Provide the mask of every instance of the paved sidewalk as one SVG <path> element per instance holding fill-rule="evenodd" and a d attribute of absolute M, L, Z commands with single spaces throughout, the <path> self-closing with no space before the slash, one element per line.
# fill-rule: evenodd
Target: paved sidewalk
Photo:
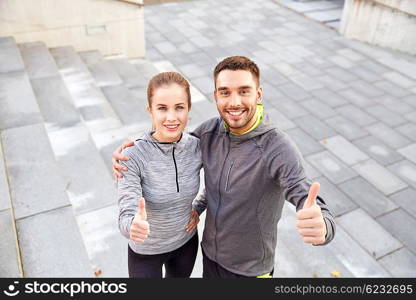
<path fill-rule="evenodd" d="M 316 21 L 321 22 L 329 26 L 338 30 L 340 25 L 340 21 L 342 14 L 343 7 L 345 0 L 274 0 L 277 2 L 292 10 L 304 15 L 306 17 Z"/>
<path fill-rule="evenodd" d="M 208 0 L 149 6 L 145 9 L 147 59 L 154 61 L 167 61 L 184 74 L 207 99 L 193 104 L 194 114 L 206 120 L 207 114 L 214 114 L 212 70 L 221 58 L 231 55 L 245 55 L 257 62 L 262 72 L 265 111 L 270 114 L 279 127 L 284 130 L 295 140 L 305 159 L 305 165 L 310 177 L 321 182 L 322 193 L 337 218 L 338 230 L 335 240 L 327 247 L 313 247 L 303 244 L 295 230 L 295 216 L 293 207 L 286 206 L 278 230 L 278 241 L 276 261 L 276 276 L 330 277 L 333 271 L 339 271 L 342 277 L 367 277 L 416 276 L 416 236 L 413 231 L 416 225 L 416 64 L 416 58 L 345 39 L 334 30 L 288 9 L 278 3 L 284 1 Z M 200 260 L 198 260 L 195 276 L 200 276 Z"/>

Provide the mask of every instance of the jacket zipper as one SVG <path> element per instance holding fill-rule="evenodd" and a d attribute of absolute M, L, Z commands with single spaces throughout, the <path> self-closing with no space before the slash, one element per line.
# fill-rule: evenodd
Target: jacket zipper
<path fill-rule="evenodd" d="M 177 191 L 179 194 L 179 188 L 178 177 L 178 173 L 176 161 L 175 156 L 175 147 L 173 147 L 173 149 L 172 154 L 175 168 L 176 182 Z"/>
<path fill-rule="evenodd" d="M 227 175 L 225 187 L 225 191 L 229 190 L 228 189 L 228 184 L 231 171 L 232 167 L 233 167 L 234 161 L 232 162 Z"/>
<path fill-rule="evenodd" d="M 215 216 L 215 229 L 216 227 L 215 236 L 215 260 L 218 261 L 217 255 L 218 251 L 217 240 L 217 236 L 218 226 L 217 222 L 218 216 L 218 212 L 221 205 L 221 183 L 223 175 L 223 173 L 222 171 L 219 181 L 219 201 L 217 209 Z M 227 135 L 229 144 L 228 147 L 228 151 L 225 159 L 223 165 L 223 170 L 226 163 L 230 152 L 231 147 L 231 143 L 228 133 Z"/>

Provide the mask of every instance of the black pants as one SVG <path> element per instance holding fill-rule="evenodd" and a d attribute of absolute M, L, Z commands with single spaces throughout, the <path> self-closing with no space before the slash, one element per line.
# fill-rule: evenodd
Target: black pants
<path fill-rule="evenodd" d="M 196 233 L 189 241 L 179 248 L 173 251 L 165 253 L 153 255 L 144 255 L 135 253 L 129 246 L 128 249 L 128 262 L 129 278 L 162 278 L 162 266 L 165 265 L 165 278 L 185 278 L 190 277 L 193 269 L 196 258 L 198 247 L 198 234 Z"/>
<path fill-rule="evenodd" d="M 203 278 L 249 278 L 250 277 L 234 273 L 224 268 L 220 265 L 214 261 L 213 261 L 206 256 L 203 250 L 202 249 L 203 259 Z M 273 276 L 273 270 L 269 273 Z M 255 278 L 255 277 L 256 276 L 252 277 L 250 278 Z"/>

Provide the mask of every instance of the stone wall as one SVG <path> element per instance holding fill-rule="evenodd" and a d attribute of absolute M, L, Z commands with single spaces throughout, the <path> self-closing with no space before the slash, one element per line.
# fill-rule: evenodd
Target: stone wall
<path fill-rule="evenodd" d="M 92 50 L 98 50 L 105 55 L 123 54 L 129 57 L 144 57 L 145 53 L 144 26 L 144 15 L 142 6 L 129 2 L 109 0 L 26 0 L 1 0 L 0 5 L 0 37 L 13 36 L 17 43 L 44 41 L 48 47 L 55 47 L 73 45 L 77 51 Z"/>
<path fill-rule="evenodd" d="M 346 0 L 344 6 L 340 29 L 340 32 L 349 38 L 355 39 L 384 47 L 398 50 L 412 54 L 416 54 L 416 1 L 412 0 Z"/>

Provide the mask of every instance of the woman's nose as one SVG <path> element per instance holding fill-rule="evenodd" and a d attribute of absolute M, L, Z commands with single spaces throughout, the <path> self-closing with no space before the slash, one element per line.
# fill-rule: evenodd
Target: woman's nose
<path fill-rule="evenodd" d="M 168 111 L 167 115 L 166 117 L 167 121 L 173 121 L 177 120 L 176 112 L 174 111 Z"/>

